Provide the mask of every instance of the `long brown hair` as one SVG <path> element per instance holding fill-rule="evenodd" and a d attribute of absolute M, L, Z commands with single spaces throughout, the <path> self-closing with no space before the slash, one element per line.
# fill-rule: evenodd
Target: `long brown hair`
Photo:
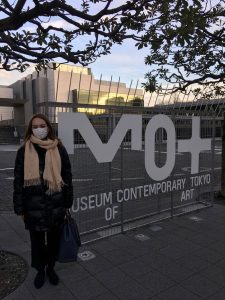
<path fill-rule="evenodd" d="M 38 118 L 39 118 L 45 121 L 48 127 L 48 133 L 47 138 L 54 140 L 57 139 L 61 144 L 61 141 L 57 138 L 55 134 L 52 126 L 49 120 L 44 114 L 38 113 L 32 116 L 30 120 L 24 137 L 24 145 L 27 142 L 33 133 L 32 130 L 32 123 L 33 119 Z"/>

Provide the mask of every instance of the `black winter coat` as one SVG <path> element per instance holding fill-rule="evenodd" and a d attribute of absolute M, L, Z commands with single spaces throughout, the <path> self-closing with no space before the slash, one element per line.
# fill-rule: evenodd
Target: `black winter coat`
<path fill-rule="evenodd" d="M 41 184 L 34 186 L 23 187 L 24 181 L 24 161 L 25 147 L 24 145 L 18 149 L 15 162 L 14 177 L 14 187 L 13 196 L 14 212 L 18 215 L 24 215 L 25 229 L 30 230 L 45 231 L 62 224 L 65 216 L 65 209 L 71 207 L 73 202 L 73 190 L 72 179 L 71 166 L 68 154 L 64 146 L 61 143 L 57 145 L 61 159 L 61 176 L 66 185 L 63 186 L 61 192 L 57 192 L 50 195 L 45 194 L 47 187 L 43 182 L 43 175 L 45 163 L 45 158 L 46 150 L 35 144 L 34 145 L 39 157 L 39 165 Z M 31 169 L 32 165 L 30 165 Z"/>

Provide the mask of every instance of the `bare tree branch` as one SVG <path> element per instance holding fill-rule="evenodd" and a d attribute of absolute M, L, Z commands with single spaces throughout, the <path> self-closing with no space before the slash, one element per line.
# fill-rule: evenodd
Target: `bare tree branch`
<path fill-rule="evenodd" d="M 0 0 L 0 12 L 2 13 L 0 21 L 0 41 L 1 45 L 0 58 L 0 64 L 8 70 L 15 69 L 15 65 L 18 64 L 18 70 L 24 71 L 29 64 L 34 62 L 41 66 L 55 59 L 61 58 L 65 61 L 87 65 L 93 62 L 102 55 L 110 53 L 110 49 L 114 43 L 121 44 L 125 39 L 137 38 L 136 27 L 138 31 L 148 19 L 148 14 L 143 12 L 143 6 L 147 10 L 153 0 L 136 0 L 126 1 L 115 7 L 113 0 L 85 1 L 80 5 L 76 3 L 72 6 L 69 1 L 64 0 L 40 1 L 32 0 L 34 1 L 17 0 L 14 5 L 5 0 Z M 76 41 L 82 36 L 86 37 L 86 45 L 78 48 Z M 58 26 L 58 22 L 63 22 L 63 26 Z M 90 13 L 90 11 L 95 11 L 95 13 Z M 89 9 L 95 7 L 96 5 L 96 9 Z"/>

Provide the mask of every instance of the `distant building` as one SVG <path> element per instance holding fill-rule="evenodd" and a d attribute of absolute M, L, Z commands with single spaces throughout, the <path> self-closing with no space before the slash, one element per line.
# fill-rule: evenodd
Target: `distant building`
<path fill-rule="evenodd" d="M 144 106 L 143 93 L 143 89 L 132 88 L 128 88 L 125 83 L 119 82 L 100 80 L 95 79 L 90 68 L 70 65 L 52 63 L 49 67 L 38 72 L 36 71 L 29 75 L 17 81 L 8 87 L 0 87 L 0 109 L 5 109 L 7 105 L 11 110 L 11 116 L 9 111 L 7 117 L 14 117 L 14 125 L 22 125 L 27 124 L 31 116 L 37 112 L 42 112 L 47 114 L 52 122 L 57 122 L 57 113 L 60 111 L 74 111 L 74 108 L 77 107 L 76 111 L 83 111 L 96 114 L 104 113 L 104 106 Z M 98 109 L 92 107 L 98 105 Z M 1 110 L 0 111 L 0 119 L 1 117 Z"/>

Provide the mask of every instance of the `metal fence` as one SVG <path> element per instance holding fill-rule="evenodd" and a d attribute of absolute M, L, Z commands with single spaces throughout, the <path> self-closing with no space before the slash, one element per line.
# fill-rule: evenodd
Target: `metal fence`
<path fill-rule="evenodd" d="M 210 138 L 212 142 L 211 151 L 202 151 L 199 156 L 199 172 L 191 175 L 191 152 L 178 153 L 176 144 L 176 154 L 175 165 L 169 177 L 159 182 L 152 180 L 145 169 L 145 130 L 148 123 L 156 113 L 161 113 L 169 116 L 175 127 L 177 140 L 182 139 L 190 139 L 192 135 L 192 115 L 182 114 L 176 115 L 166 110 L 156 111 L 133 108 L 128 110 L 119 108 L 106 108 L 102 114 L 89 114 L 89 119 L 102 141 L 107 143 L 123 113 L 133 113 L 142 115 L 142 149 L 138 151 L 131 150 L 131 132 L 128 131 L 112 162 L 108 163 L 98 163 L 78 131 L 74 130 L 74 154 L 70 156 L 73 169 L 74 199 L 71 211 L 77 221 L 84 243 L 122 232 L 157 221 L 211 206 L 213 201 L 214 192 L 220 180 L 221 151 L 222 147 L 220 138 L 215 138 L 217 120 L 212 116 L 200 115 L 200 138 Z M 155 163 L 159 168 L 165 164 L 167 157 L 167 138 L 166 131 L 161 128 L 156 131 L 155 140 Z"/>
<path fill-rule="evenodd" d="M 87 242 L 105 237 L 154 222 L 200 209 L 211 206 L 213 202 L 213 192 L 220 189 L 222 142 L 222 127 L 223 117 L 218 117 L 222 112 L 223 108 L 221 99 L 210 102 L 197 101 L 189 102 L 183 98 L 183 102 L 172 104 L 170 97 L 166 105 L 166 98 L 162 96 L 161 107 L 158 96 L 150 99 L 148 104 L 154 102 L 155 107 L 146 107 L 101 105 L 70 102 L 47 101 L 40 103 L 36 103 L 37 112 L 41 112 L 47 115 L 57 132 L 58 112 L 86 112 L 90 121 L 103 142 L 107 142 L 123 114 L 138 114 L 142 116 L 142 149 L 138 151 L 131 150 L 131 131 L 127 132 L 112 162 L 99 164 L 78 131 L 74 131 L 74 154 L 70 156 L 73 174 L 74 200 L 71 211 L 77 221 L 83 242 Z M 201 120 L 201 138 L 212 138 L 212 151 L 201 152 L 199 158 L 199 172 L 191 175 L 191 154 L 187 152 L 179 153 L 176 146 L 176 158 L 173 170 L 169 177 L 159 183 L 151 179 L 145 169 L 145 130 L 148 123 L 155 114 L 165 114 L 169 116 L 175 127 L 177 140 L 190 139 L 192 135 L 192 116 L 199 116 Z M 155 138 L 155 148 L 154 152 L 155 162 L 158 167 L 162 167 L 165 163 L 167 158 L 167 142 L 168 138 L 164 129 L 158 129 Z M 22 137 L 26 128 L 16 128 Z"/>

